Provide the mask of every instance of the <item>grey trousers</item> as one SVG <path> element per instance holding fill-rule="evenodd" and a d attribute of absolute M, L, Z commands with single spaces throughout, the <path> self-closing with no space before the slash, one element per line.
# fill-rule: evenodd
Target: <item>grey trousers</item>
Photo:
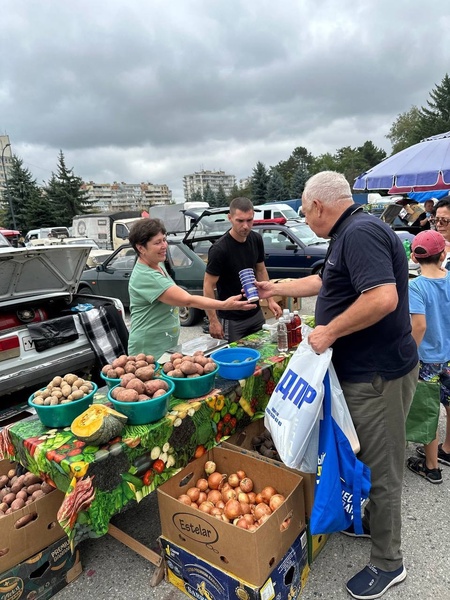
<path fill-rule="evenodd" d="M 241 320 L 236 321 L 225 319 L 221 319 L 222 327 L 223 325 L 225 339 L 230 343 L 241 339 L 246 336 L 261 330 L 262 326 L 265 322 L 264 316 L 261 309 L 254 316 L 245 318 Z"/>
<path fill-rule="evenodd" d="M 401 546 L 401 499 L 405 458 L 405 422 L 418 381 L 418 364 L 410 373 L 399 379 L 387 381 L 377 375 L 371 383 L 360 383 L 340 382 L 359 438 L 361 449 L 357 457 L 370 467 L 372 484 L 364 519 L 370 527 L 372 544 L 370 562 L 382 570 L 393 571 L 400 567 L 403 562 Z"/>

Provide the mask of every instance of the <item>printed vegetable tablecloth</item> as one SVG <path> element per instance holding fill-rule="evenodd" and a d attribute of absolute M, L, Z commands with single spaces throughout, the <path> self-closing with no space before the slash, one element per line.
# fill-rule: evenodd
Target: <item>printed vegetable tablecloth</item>
<path fill-rule="evenodd" d="M 107 533 L 110 519 L 116 514 L 138 502 L 194 459 L 199 457 L 226 437 L 244 428 L 250 421 L 262 417 L 269 398 L 289 359 L 289 355 L 279 355 L 274 344 L 269 343 L 267 334 L 260 332 L 233 344 L 255 347 L 261 352 L 261 358 L 252 377 L 237 382 L 216 377 L 215 389 L 206 397 L 182 401 L 172 397 L 167 415 L 156 423 L 145 425 L 125 426 L 122 435 L 99 447 L 86 444 L 73 436 L 69 427 L 62 429 L 48 429 L 37 417 L 7 426 L 0 433 L 0 457 L 15 459 L 29 470 L 55 486 L 66 494 L 57 518 L 74 546 L 87 537 L 98 537 Z M 94 402 L 107 402 L 106 395 L 97 392 Z"/>

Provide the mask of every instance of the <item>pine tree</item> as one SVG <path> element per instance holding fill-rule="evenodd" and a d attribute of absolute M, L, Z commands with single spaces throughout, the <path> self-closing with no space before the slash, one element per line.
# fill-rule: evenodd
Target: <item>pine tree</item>
<path fill-rule="evenodd" d="M 276 169 L 272 169 L 270 175 L 267 187 L 267 197 L 268 201 L 272 202 L 285 200 L 290 198 L 289 190 L 288 190 L 285 185 L 284 179 Z"/>
<path fill-rule="evenodd" d="M 83 182 L 81 178 L 74 175 L 73 170 L 67 168 L 62 150 L 60 150 L 56 174 L 52 174 L 52 178 L 46 186 L 45 191 L 49 199 L 55 205 L 55 215 L 58 222 L 54 224 L 71 226 L 73 217 L 78 214 L 85 214 L 90 212 L 92 201 L 88 200 L 87 195 L 81 188 Z"/>
<path fill-rule="evenodd" d="M 416 129 L 416 140 L 417 142 L 424 138 L 450 131 L 450 77 L 446 73 L 440 85 L 437 85 L 430 93 L 430 100 L 427 100 L 427 107 L 421 107 L 420 112 L 419 123 Z"/>
<path fill-rule="evenodd" d="M 252 191 L 252 201 L 254 205 L 262 204 L 267 202 L 267 189 L 268 181 L 269 177 L 265 166 L 262 162 L 258 162 L 253 170 L 252 175 L 252 181 L 251 185 Z"/>
<path fill-rule="evenodd" d="M 203 200 L 208 203 L 210 207 L 215 207 L 216 205 L 216 197 L 208 182 L 205 188 L 203 196 Z"/>
<path fill-rule="evenodd" d="M 301 198 L 305 185 L 305 184 L 309 177 L 309 173 L 303 165 L 298 167 L 293 176 L 291 184 L 291 198 Z"/>
<path fill-rule="evenodd" d="M 7 202 L 5 209 L 5 217 L 4 221 L 7 227 L 17 229 L 22 232 L 26 232 L 30 229 L 48 225 L 51 218 L 51 207 L 48 205 L 29 169 L 23 167 L 23 160 L 13 155 L 9 172 L 8 183 L 6 192 Z M 35 214 L 34 207 L 42 205 L 42 209 L 41 220 L 35 218 Z"/>
<path fill-rule="evenodd" d="M 203 202 L 203 196 L 200 190 L 195 190 L 191 195 L 189 198 L 189 201 L 196 202 Z"/>
<path fill-rule="evenodd" d="M 222 185 L 219 185 L 219 188 L 216 194 L 216 206 L 219 207 L 224 207 L 228 206 L 227 197 L 225 193 L 224 189 Z"/>

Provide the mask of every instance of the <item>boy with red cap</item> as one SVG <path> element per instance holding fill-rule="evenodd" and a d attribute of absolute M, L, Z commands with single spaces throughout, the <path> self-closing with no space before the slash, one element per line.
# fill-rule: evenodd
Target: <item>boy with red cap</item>
<path fill-rule="evenodd" d="M 450 466 L 450 334 L 450 272 L 442 268 L 442 264 L 446 257 L 445 240 L 441 233 L 433 230 L 419 232 L 412 242 L 412 259 L 420 265 L 421 275 L 409 283 L 409 301 L 413 335 L 418 347 L 420 366 L 419 376 L 421 380 L 440 383 L 440 399 L 446 410 L 446 436 L 443 444 L 438 444 L 437 436 L 432 442 L 416 449 L 418 457 L 410 457 L 407 462 L 407 468 L 434 484 L 439 484 L 443 482 L 441 470 L 437 467 L 439 462 Z"/>

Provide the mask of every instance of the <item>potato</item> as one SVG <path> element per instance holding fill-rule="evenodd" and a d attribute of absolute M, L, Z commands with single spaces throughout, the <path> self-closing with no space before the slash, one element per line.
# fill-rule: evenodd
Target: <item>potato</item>
<path fill-rule="evenodd" d="M 33 483 L 27 487 L 27 491 L 28 495 L 32 496 L 34 493 L 35 492 L 41 489 L 41 484 L 39 483 Z"/>
<path fill-rule="evenodd" d="M 208 358 L 202 355 L 197 355 L 195 356 L 194 357 L 194 362 L 201 365 L 201 366 L 205 366 L 205 364 L 207 364 L 209 360 Z"/>
<path fill-rule="evenodd" d="M 183 378 L 184 376 L 184 375 L 180 369 L 173 369 L 173 370 L 167 373 L 167 374 L 169 377 L 178 378 Z"/>
<path fill-rule="evenodd" d="M 10 492 L 3 497 L 3 502 L 10 506 L 12 502 L 16 499 L 16 494 L 11 492 Z"/>
<path fill-rule="evenodd" d="M 125 365 L 124 368 L 125 374 L 128 373 L 135 373 L 137 366 L 136 368 L 136 363 L 132 361 L 128 361 Z M 145 365 L 140 365 L 143 366 L 147 366 L 145 362 Z"/>
<path fill-rule="evenodd" d="M 190 361 L 185 361 L 181 363 L 180 368 L 181 372 L 185 375 L 191 375 L 195 373 L 197 373 L 197 369 L 196 364 Z"/>
<path fill-rule="evenodd" d="M 10 488 L 12 493 L 16 494 L 24 487 L 23 482 L 16 481 Z"/>
<path fill-rule="evenodd" d="M 106 377 L 113 379 L 117 379 L 120 377 L 115 369 L 111 369 L 106 373 Z"/>
<path fill-rule="evenodd" d="M 73 391 L 71 395 L 72 396 L 72 400 L 78 400 L 83 398 L 86 394 L 81 390 L 75 390 L 77 391 Z"/>
<path fill-rule="evenodd" d="M 128 361 L 136 361 L 136 356 L 132 355 L 131 355 L 127 357 L 128 359 Z"/>
<path fill-rule="evenodd" d="M 160 389 L 158 391 L 157 389 L 153 395 L 153 399 L 154 398 L 164 395 L 166 392 L 166 390 Z"/>
<path fill-rule="evenodd" d="M 103 375 L 107 375 L 106 374 L 109 370 L 113 368 L 111 364 L 107 364 L 103 366 L 101 371 Z"/>
<path fill-rule="evenodd" d="M 217 367 L 216 362 L 215 364 L 212 360 L 211 362 L 208 362 L 205 366 L 204 364 L 203 370 L 204 374 L 210 373 L 214 371 Z"/>
<path fill-rule="evenodd" d="M 168 373 L 168 372 L 173 370 L 174 368 L 173 364 L 171 361 L 167 361 L 169 362 L 164 363 L 163 367 L 163 371 L 164 373 Z"/>
<path fill-rule="evenodd" d="M 55 489 L 53 486 L 46 482 L 44 482 L 41 484 L 41 488 L 45 495 L 51 492 Z"/>
<path fill-rule="evenodd" d="M 39 483 L 39 485 L 42 481 L 41 478 L 33 473 L 27 471 L 24 475 L 23 482 L 24 486 L 28 487 L 28 486 Z"/>
<path fill-rule="evenodd" d="M 125 374 L 125 372 L 124 368 L 120 367 L 118 367 L 114 370 L 116 370 L 118 377 L 120 377 Z"/>
<path fill-rule="evenodd" d="M 56 387 L 60 387 L 62 382 L 62 378 L 59 376 L 55 376 L 51 382 L 50 382 L 52 386 Z"/>
<path fill-rule="evenodd" d="M 123 368 L 128 361 L 129 359 L 130 358 L 126 355 L 122 355 L 117 358 L 113 360 L 112 365 L 113 368 L 121 367 Z"/>
<path fill-rule="evenodd" d="M 63 381 L 67 382 L 70 386 L 78 379 L 78 376 L 74 374 L 69 374 L 71 373 L 67 374 L 63 377 Z M 62 388 L 62 383 L 61 386 Z"/>
<path fill-rule="evenodd" d="M 85 394 L 89 394 L 92 390 L 92 386 L 89 386 L 85 384 L 81 386 L 80 386 L 79 390 L 83 391 Z"/>
<path fill-rule="evenodd" d="M 120 385 L 125 388 L 127 386 L 128 382 L 136 378 L 134 373 L 126 373 L 128 374 L 124 374 L 121 378 L 121 383 Z"/>
<path fill-rule="evenodd" d="M 147 367 L 142 367 L 138 369 L 136 369 L 135 376 L 145 382 L 146 381 L 153 379 L 155 371 L 154 367 L 149 366 Z"/>
<path fill-rule="evenodd" d="M 33 501 L 37 500 L 45 496 L 44 492 L 40 489 L 36 491 L 31 496 Z"/>
<path fill-rule="evenodd" d="M 138 399 L 138 401 L 145 401 L 150 399 L 150 397 L 148 395 L 144 394 L 139 394 Z"/>
<path fill-rule="evenodd" d="M 145 367 L 149 366 L 146 360 L 138 360 L 134 363 L 135 369 L 143 367 Z"/>
<path fill-rule="evenodd" d="M 0 510 L 3 514 L 8 508 L 8 505 L 6 503 L 2 502 L 0 504 Z"/>
<path fill-rule="evenodd" d="M 179 366 L 182 362 L 182 358 L 176 358 L 172 360 L 172 365 L 173 363 L 174 368 L 178 368 Z"/>
<path fill-rule="evenodd" d="M 16 497 L 17 498 L 21 498 L 25 501 L 28 497 L 28 494 L 26 490 L 25 489 L 21 489 L 21 490 L 17 492 Z"/>
<path fill-rule="evenodd" d="M 178 352 L 176 352 L 170 355 L 170 357 L 171 362 L 172 362 L 176 359 L 181 359 L 183 358 L 183 354 Z"/>
<path fill-rule="evenodd" d="M 15 523 L 15 528 L 18 529 L 24 526 L 30 522 L 35 518 L 36 518 L 36 513 L 29 513 L 19 518 Z"/>
<path fill-rule="evenodd" d="M 72 389 L 75 385 L 76 388 L 80 388 L 85 383 L 84 379 L 80 378 L 79 378 L 75 380 L 72 385 Z"/>
<path fill-rule="evenodd" d="M 156 362 L 156 360 L 154 356 L 152 355 L 147 355 L 145 360 L 146 360 L 149 365 L 151 364 L 155 364 Z"/>
<path fill-rule="evenodd" d="M 110 390 L 110 395 L 116 400 L 118 400 L 117 395 L 120 389 L 121 389 L 120 386 L 118 387 L 114 387 L 114 388 Z"/>
<path fill-rule="evenodd" d="M 193 378 L 202 376 L 198 373 L 194 373 L 194 374 L 187 375 L 188 378 Z"/>
<path fill-rule="evenodd" d="M 4 488 L 8 483 L 9 482 L 9 478 L 7 475 L 4 475 L 0 476 L 0 489 Z"/>
<path fill-rule="evenodd" d="M 145 384 L 146 393 L 152 398 L 154 394 L 157 390 L 162 389 L 163 389 L 165 393 L 168 389 L 168 385 L 167 382 L 161 379 L 153 379 L 155 380 L 147 381 Z"/>
<path fill-rule="evenodd" d="M 19 510 L 25 506 L 25 501 L 23 498 L 17 497 L 16 498 L 13 502 L 12 502 L 10 506 L 13 511 L 15 510 Z"/>
<path fill-rule="evenodd" d="M 147 365 L 146 355 L 144 353 L 140 353 L 136 355 L 136 362 L 143 361 L 145 361 Z"/>
<path fill-rule="evenodd" d="M 138 394 L 144 394 L 146 389 L 144 382 L 139 379 L 135 377 L 135 378 L 128 382 L 127 386 L 126 384 L 126 389 L 131 389 L 136 390 Z"/>
<path fill-rule="evenodd" d="M 123 402 L 134 402 L 138 400 L 139 395 L 137 391 L 132 389 L 126 389 L 119 387 L 118 386 L 115 398 L 116 400 Z"/>
<path fill-rule="evenodd" d="M 70 395 L 72 391 L 71 386 L 72 385 L 64 385 L 61 389 L 62 395 L 66 398 Z"/>

